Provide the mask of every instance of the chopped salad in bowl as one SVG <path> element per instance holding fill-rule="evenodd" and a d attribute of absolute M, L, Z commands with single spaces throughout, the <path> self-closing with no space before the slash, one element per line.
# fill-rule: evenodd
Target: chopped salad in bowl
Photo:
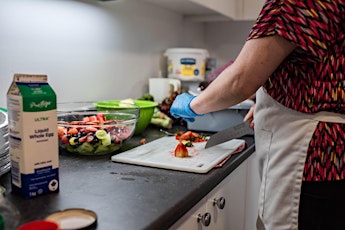
<path fill-rule="evenodd" d="M 57 121 L 58 131 L 59 147 L 68 151 L 69 152 L 84 155 L 99 155 L 111 153 L 119 149 L 124 141 L 132 137 L 135 129 L 138 118 L 137 114 L 130 112 L 126 112 L 126 110 L 116 111 L 99 111 L 95 110 L 93 111 L 82 111 L 58 112 L 58 123 Z"/>

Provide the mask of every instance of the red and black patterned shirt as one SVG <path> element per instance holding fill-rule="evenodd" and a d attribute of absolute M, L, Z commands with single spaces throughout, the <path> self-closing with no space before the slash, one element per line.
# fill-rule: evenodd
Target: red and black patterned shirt
<path fill-rule="evenodd" d="M 295 44 L 298 48 L 293 51 L 276 70 L 265 84 L 268 94 L 286 107 L 305 113 L 315 113 L 321 111 L 328 111 L 345 114 L 345 0 L 267 0 L 258 18 L 249 35 L 248 40 L 267 36 L 278 35 Z M 309 145 L 303 178 L 306 181 L 325 181 L 345 179 L 345 124 L 319 122 Z"/>

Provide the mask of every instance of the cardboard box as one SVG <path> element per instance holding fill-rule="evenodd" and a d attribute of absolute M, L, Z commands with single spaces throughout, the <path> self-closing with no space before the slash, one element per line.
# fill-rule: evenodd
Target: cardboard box
<path fill-rule="evenodd" d="M 11 85 L 7 94 L 8 120 L 11 163 L 11 177 L 12 191 L 26 198 L 30 198 L 49 193 L 59 191 L 59 159 L 57 129 L 56 96 L 55 93 L 48 83 L 46 75 L 37 75 L 15 74 Z"/>

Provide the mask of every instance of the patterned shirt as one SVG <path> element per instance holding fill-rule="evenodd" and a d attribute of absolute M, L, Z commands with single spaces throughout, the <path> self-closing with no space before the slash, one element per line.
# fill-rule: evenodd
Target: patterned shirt
<path fill-rule="evenodd" d="M 258 18 L 249 35 L 248 40 L 267 36 L 278 35 L 293 43 L 298 47 L 291 53 L 275 71 L 264 86 L 270 96 L 286 107 L 305 113 L 313 113 L 321 111 L 327 111 L 345 114 L 345 0 L 267 0 Z M 345 124 L 319 122 L 319 123 L 309 144 L 303 177 L 304 181 L 325 181 L 345 179 Z"/>

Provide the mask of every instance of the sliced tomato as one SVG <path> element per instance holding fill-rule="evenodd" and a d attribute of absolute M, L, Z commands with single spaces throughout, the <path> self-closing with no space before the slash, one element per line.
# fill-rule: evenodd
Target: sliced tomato
<path fill-rule="evenodd" d="M 68 124 L 73 125 L 83 125 L 86 123 L 83 121 L 72 121 Z"/>
<path fill-rule="evenodd" d="M 85 132 L 87 133 L 91 132 L 95 133 L 98 129 L 94 127 L 90 126 L 89 126 L 85 128 Z"/>
<path fill-rule="evenodd" d="M 85 122 L 89 122 L 89 120 L 90 122 L 89 117 L 83 117 L 83 121 Z"/>
<path fill-rule="evenodd" d="M 98 121 L 96 116 L 90 116 L 88 117 L 90 122 L 97 121 Z"/>
<path fill-rule="evenodd" d="M 206 138 L 195 132 L 189 131 L 187 131 L 183 133 L 179 133 L 175 135 L 175 139 L 178 140 L 182 141 L 185 140 L 183 141 L 198 142 L 202 142 L 206 141 Z"/>
<path fill-rule="evenodd" d="M 144 138 L 143 137 L 140 141 L 140 145 L 143 145 L 147 143 L 147 140 Z"/>
<path fill-rule="evenodd" d="M 87 141 L 87 136 L 82 136 L 84 137 L 81 137 L 78 139 L 79 143 L 83 143 L 83 142 Z"/>
<path fill-rule="evenodd" d="M 67 134 L 74 135 L 74 134 L 78 134 L 78 129 L 74 127 L 70 128 L 67 132 Z"/>
<path fill-rule="evenodd" d="M 58 137 L 60 137 L 60 138 L 65 135 L 67 134 L 67 129 L 64 127 L 58 126 Z"/>
<path fill-rule="evenodd" d="M 188 131 L 184 133 L 180 136 L 180 140 L 190 140 L 192 136 L 192 131 Z"/>
<path fill-rule="evenodd" d="M 60 137 L 61 143 L 65 144 L 69 143 L 69 137 L 68 139 L 67 135 L 62 136 Z"/>
<path fill-rule="evenodd" d="M 177 133 L 176 131 L 175 138 L 176 140 L 180 140 L 180 136 L 184 133 L 182 131 L 178 131 Z"/>
<path fill-rule="evenodd" d="M 96 117 L 99 122 L 104 122 L 106 119 L 104 114 L 103 113 L 100 113 L 96 114 Z"/>

